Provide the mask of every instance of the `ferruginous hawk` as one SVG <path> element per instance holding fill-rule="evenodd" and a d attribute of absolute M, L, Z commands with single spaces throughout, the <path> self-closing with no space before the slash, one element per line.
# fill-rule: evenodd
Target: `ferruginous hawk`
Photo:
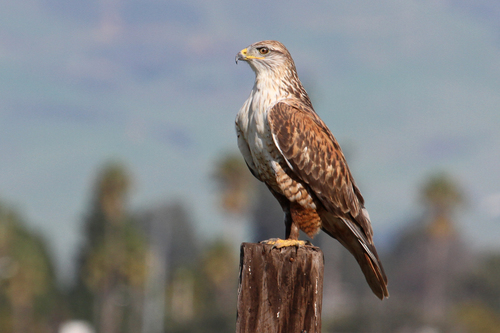
<path fill-rule="evenodd" d="M 266 185 L 280 203 L 285 215 L 286 240 L 274 239 L 267 242 L 279 247 L 305 244 L 298 240 L 300 229 L 312 238 L 321 230 L 337 240 L 350 251 L 359 264 L 370 287 L 376 296 L 382 299 L 389 296 L 387 288 L 387 279 L 373 243 L 373 233 L 368 213 L 364 206 L 364 200 L 350 172 L 341 148 L 328 128 L 315 112 L 309 98 L 298 77 L 293 59 L 284 45 L 276 41 L 260 41 L 249 46 L 237 54 L 236 60 L 246 61 L 254 71 L 256 76 L 254 85 L 249 97 L 238 113 L 236 119 L 236 129 L 239 148 L 252 174 Z"/>

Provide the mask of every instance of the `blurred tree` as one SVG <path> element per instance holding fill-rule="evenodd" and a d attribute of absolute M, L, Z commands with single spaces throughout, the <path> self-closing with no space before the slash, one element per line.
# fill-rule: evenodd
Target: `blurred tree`
<path fill-rule="evenodd" d="M 381 303 L 372 297 L 365 288 L 366 283 L 359 276 L 352 257 L 347 258 L 339 257 L 342 275 L 342 292 L 347 296 L 342 307 L 341 317 L 332 322 L 325 321 L 325 328 L 343 332 L 458 332 L 464 328 L 465 324 L 458 325 L 456 314 L 462 311 L 469 311 L 470 307 L 456 308 L 455 303 L 464 301 L 464 278 L 472 268 L 472 258 L 460 235 L 455 222 L 456 210 L 463 205 L 465 196 L 457 181 L 445 173 L 436 173 L 424 181 L 418 193 L 423 210 L 422 216 L 410 222 L 395 238 L 395 243 L 388 255 L 380 254 L 388 276 L 391 298 Z M 329 304 L 325 294 L 324 304 Z M 328 318 L 324 313 L 323 318 Z"/>
<path fill-rule="evenodd" d="M 126 209 L 128 192 L 130 187 L 130 177 L 124 166 L 118 163 L 110 163 L 103 167 L 95 185 L 90 214 L 86 218 L 85 226 L 87 241 L 81 253 L 77 287 L 73 294 L 76 307 L 76 314 L 85 319 L 93 321 L 101 333 L 134 332 L 140 330 L 141 305 L 145 275 L 145 266 L 146 244 L 144 235 L 134 224 Z"/>
<path fill-rule="evenodd" d="M 203 266 L 204 272 L 215 293 L 216 303 L 218 310 L 224 313 L 232 313 L 235 309 L 234 305 L 236 294 L 236 284 L 237 279 L 234 273 L 237 272 L 238 264 L 230 248 L 222 241 L 216 241 L 205 251 L 203 259 Z"/>
<path fill-rule="evenodd" d="M 203 254 L 197 258 L 197 265 L 193 267 L 178 267 L 174 272 L 168 288 L 169 292 L 166 332 L 171 333 L 191 332 L 208 333 L 227 333 L 234 332 L 235 328 L 237 280 L 238 262 L 231 247 L 225 242 L 221 240 L 216 240 L 206 245 L 203 249 Z"/>
<path fill-rule="evenodd" d="M 253 200 L 256 186 L 258 182 L 252 175 L 242 157 L 239 153 L 234 153 L 230 152 L 222 156 L 217 162 L 213 173 L 213 177 L 218 187 L 221 207 L 226 214 L 221 219 L 221 239 L 237 253 L 242 242 L 249 239 L 249 221 L 250 211 L 253 206 Z"/>
<path fill-rule="evenodd" d="M 440 322 L 446 314 L 449 304 L 450 278 L 458 273 L 462 269 L 457 264 L 464 264 L 466 260 L 459 261 L 455 259 L 462 244 L 459 244 L 458 235 L 454 221 L 454 210 L 464 203 L 464 195 L 457 182 L 445 173 L 441 172 L 430 177 L 421 190 L 421 196 L 427 209 L 427 228 L 426 232 L 427 244 L 426 254 L 423 258 L 426 262 L 423 293 L 424 301 L 423 307 L 426 320 L 431 323 Z"/>
<path fill-rule="evenodd" d="M 44 242 L 40 236 L 28 231 L 15 213 L 0 205 L 0 331 L 16 333 L 45 332 L 49 331 L 51 311 L 54 305 L 52 301 L 56 295 L 54 270 Z"/>
<path fill-rule="evenodd" d="M 165 326 L 176 325 L 180 327 L 191 326 L 196 313 L 200 309 L 196 309 L 196 304 L 198 300 L 196 289 L 195 271 L 197 267 L 199 255 L 198 244 L 192 222 L 186 209 L 180 202 L 164 204 L 152 209 L 148 209 L 140 215 L 140 221 L 148 235 L 147 276 L 145 290 L 145 297 L 143 313 L 143 333 L 155 332 L 163 332 Z M 167 293 L 168 286 L 172 292 Z"/>
<path fill-rule="evenodd" d="M 421 197 L 427 209 L 429 222 L 428 224 L 429 232 L 433 237 L 442 238 L 450 237 L 455 231 L 453 220 L 454 210 L 464 204 L 464 196 L 462 191 L 455 180 L 451 178 L 448 174 L 442 172 L 434 175 L 426 182 L 421 190 Z"/>
<path fill-rule="evenodd" d="M 149 241 L 162 246 L 161 250 L 166 252 L 161 256 L 169 256 L 166 259 L 173 270 L 179 267 L 193 266 L 196 265 L 197 258 L 199 254 L 199 242 L 196 236 L 196 231 L 193 226 L 193 222 L 188 210 L 179 200 L 175 202 L 165 203 L 153 208 L 150 208 L 138 214 L 138 219 L 145 233 L 149 234 Z"/>
<path fill-rule="evenodd" d="M 430 176 L 422 185 L 419 192 L 419 197 L 423 205 L 423 216 L 412 222 L 399 236 L 390 256 L 385 261 L 390 285 L 391 297 L 388 303 L 386 320 L 382 324 L 387 329 L 398 329 L 416 330 L 426 327 L 432 327 L 445 331 L 454 326 L 451 317 L 453 305 L 460 297 L 460 287 L 459 282 L 471 267 L 471 255 L 462 240 L 455 222 L 455 215 L 457 210 L 464 202 L 464 193 L 457 181 L 445 173 L 441 172 Z"/>
<path fill-rule="evenodd" d="M 256 186 L 258 182 L 252 175 L 239 152 L 230 152 L 221 157 L 216 164 L 213 176 L 218 186 L 220 198 L 220 204 L 223 210 L 227 215 L 227 219 L 222 221 L 221 237 L 213 242 L 203 253 L 199 281 L 202 288 L 202 297 L 204 304 L 203 326 L 205 332 L 229 332 L 234 331 L 235 320 L 238 265 L 236 258 L 241 242 L 249 239 L 248 220 L 251 212 Z"/>
<path fill-rule="evenodd" d="M 475 291 L 472 295 L 480 296 L 480 297 L 489 307 L 493 309 L 500 315 L 500 253 L 493 253 L 485 256 L 483 259 L 481 264 L 473 276 L 471 283 L 469 283 L 470 287 Z"/>
<path fill-rule="evenodd" d="M 489 253 L 479 259 L 475 270 L 470 273 L 461 283 L 460 288 L 464 300 L 457 305 L 455 310 L 455 319 L 466 332 L 497 332 L 500 325 L 500 254 L 496 253 Z"/>
<path fill-rule="evenodd" d="M 455 328 L 465 333 L 498 333 L 500 326 L 500 313 L 495 311 L 482 302 L 474 301 L 476 302 L 468 302 L 460 304 L 456 307 L 455 319 L 456 323 Z"/>
<path fill-rule="evenodd" d="M 465 200 L 463 191 L 455 180 L 448 174 L 444 172 L 439 172 L 429 177 L 429 180 L 425 183 L 421 190 L 421 196 L 424 202 L 436 215 L 443 214 L 452 214 L 452 210 L 463 204 Z"/>
<path fill-rule="evenodd" d="M 221 195 L 221 206 L 226 212 L 234 214 L 245 214 L 251 206 L 252 201 L 251 201 L 255 183 L 251 174 L 242 157 L 236 153 L 228 153 L 218 161 L 215 168 L 214 177 L 218 184 Z"/>

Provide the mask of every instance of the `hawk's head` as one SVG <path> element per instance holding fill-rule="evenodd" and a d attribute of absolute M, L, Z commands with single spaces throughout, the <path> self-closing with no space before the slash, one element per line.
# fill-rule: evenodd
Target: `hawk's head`
<path fill-rule="evenodd" d="M 270 95 L 269 91 L 265 95 L 279 96 L 282 98 L 289 96 L 294 96 L 313 109 L 309 98 L 298 77 L 293 59 L 284 45 L 277 41 L 267 40 L 255 43 L 240 51 L 236 57 L 236 61 L 241 60 L 246 61 L 251 67 L 256 75 L 256 85 L 261 84 L 266 89 L 275 90 Z"/>
<path fill-rule="evenodd" d="M 283 71 L 287 69 L 291 69 L 295 70 L 295 66 L 290 54 L 284 45 L 277 41 L 267 40 L 255 43 L 240 51 L 236 56 L 236 63 L 240 60 L 246 61 L 251 67 L 257 75 L 261 73 Z"/>

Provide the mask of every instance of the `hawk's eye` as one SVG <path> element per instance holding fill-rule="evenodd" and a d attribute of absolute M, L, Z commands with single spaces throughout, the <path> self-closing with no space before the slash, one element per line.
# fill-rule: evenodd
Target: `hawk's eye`
<path fill-rule="evenodd" d="M 258 49 L 260 53 L 260 54 L 264 55 L 268 53 L 269 53 L 269 49 L 266 47 L 262 47 Z"/>

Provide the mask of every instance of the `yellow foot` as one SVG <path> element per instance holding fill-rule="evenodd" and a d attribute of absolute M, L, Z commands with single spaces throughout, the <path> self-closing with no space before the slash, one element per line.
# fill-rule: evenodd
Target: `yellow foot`
<path fill-rule="evenodd" d="M 273 248 L 280 248 L 294 246 L 299 247 L 308 246 L 312 246 L 311 242 L 307 241 L 289 239 L 285 239 L 285 240 L 277 238 L 272 238 L 272 239 L 261 241 L 260 243 L 269 245 L 273 245 Z"/>

